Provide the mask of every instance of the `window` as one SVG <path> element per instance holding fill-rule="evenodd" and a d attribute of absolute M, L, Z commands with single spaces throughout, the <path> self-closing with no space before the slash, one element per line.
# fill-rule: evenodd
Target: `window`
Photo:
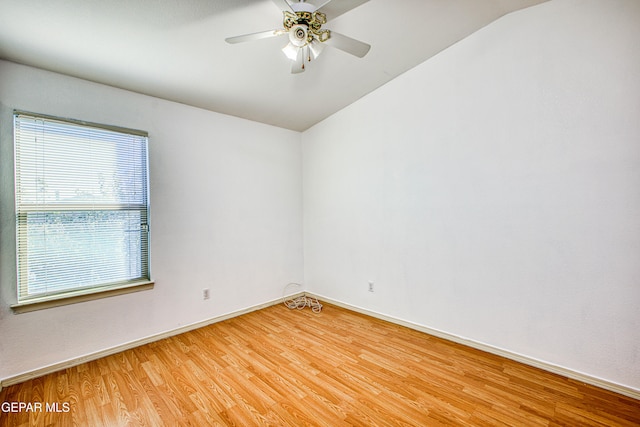
<path fill-rule="evenodd" d="M 143 132 L 14 111 L 17 259 L 17 306 L 127 288 L 150 283 L 149 267 L 148 210 L 147 134 Z"/>

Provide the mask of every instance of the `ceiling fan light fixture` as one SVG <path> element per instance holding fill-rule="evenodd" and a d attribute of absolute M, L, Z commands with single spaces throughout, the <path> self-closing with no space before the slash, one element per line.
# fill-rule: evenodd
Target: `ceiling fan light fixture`
<path fill-rule="evenodd" d="M 296 61 L 299 52 L 299 48 L 295 46 L 290 43 L 288 43 L 282 50 L 286 57 L 293 61 Z"/>
<path fill-rule="evenodd" d="M 290 43 L 297 47 L 301 47 L 307 44 L 309 39 L 308 26 L 301 24 L 297 24 L 292 27 L 289 31 L 289 35 Z"/>
<path fill-rule="evenodd" d="M 314 38 L 309 44 L 309 48 L 311 52 L 313 59 L 316 59 L 321 53 L 324 48 L 324 44 Z"/>

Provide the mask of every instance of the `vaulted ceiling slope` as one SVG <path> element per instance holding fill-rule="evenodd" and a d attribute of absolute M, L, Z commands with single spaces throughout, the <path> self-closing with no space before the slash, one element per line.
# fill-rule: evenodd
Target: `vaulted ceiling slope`
<path fill-rule="evenodd" d="M 332 20 L 330 3 L 326 8 L 327 22 L 323 27 L 368 43 L 373 47 L 362 60 L 330 46 L 300 74 L 290 74 L 291 63 L 280 50 L 288 40 L 278 37 L 233 45 L 224 42 L 226 37 L 274 29 L 282 27 L 282 13 L 272 0 L 56 0 L 0 0 L 0 58 L 194 106 L 298 131 L 303 131 L 406 71 L 507 13 L 547 1 L 543 0 L 369 0 L 333 0 L 334 8 L 339 3 L 364 3 Z M 326 0 L 307 0 L 311 3 Z"/>

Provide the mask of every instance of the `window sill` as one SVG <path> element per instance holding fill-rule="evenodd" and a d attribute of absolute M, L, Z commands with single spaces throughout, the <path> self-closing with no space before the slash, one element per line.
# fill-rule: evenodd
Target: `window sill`
<path fill-rule="evenodd" d="M 117 287 L 112 287 L 102 290 L 93 290 L 89 293 L 81 291 L 68 293 L 55 297 L 48 297 L 38 298 L 18 303 L 11 305 L 11 308 L 15 314 L 19 314 L 29 312 L 56 307 L 104 298 L 136 292 L 153 289 L 154 285 L 153 281 L 131 283 Z"/>

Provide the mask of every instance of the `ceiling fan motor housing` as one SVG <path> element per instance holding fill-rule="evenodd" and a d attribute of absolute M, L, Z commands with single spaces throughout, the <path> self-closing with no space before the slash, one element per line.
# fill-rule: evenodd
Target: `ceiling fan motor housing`
<path fill-rule="evenodd" d="M 319 12 L 303 11 L 293 13 L 288 11 L 283 12 L 284 17 L 283 24 L 284 28 L 289 31 L 290 42 L 297 47 L 301 47 L 311 42 L 315 39 L 321 42 L 326 41 L 330 36 L 330 31 L 321 29 L 322 25 L 326 23 L 326 14 Z"/>

